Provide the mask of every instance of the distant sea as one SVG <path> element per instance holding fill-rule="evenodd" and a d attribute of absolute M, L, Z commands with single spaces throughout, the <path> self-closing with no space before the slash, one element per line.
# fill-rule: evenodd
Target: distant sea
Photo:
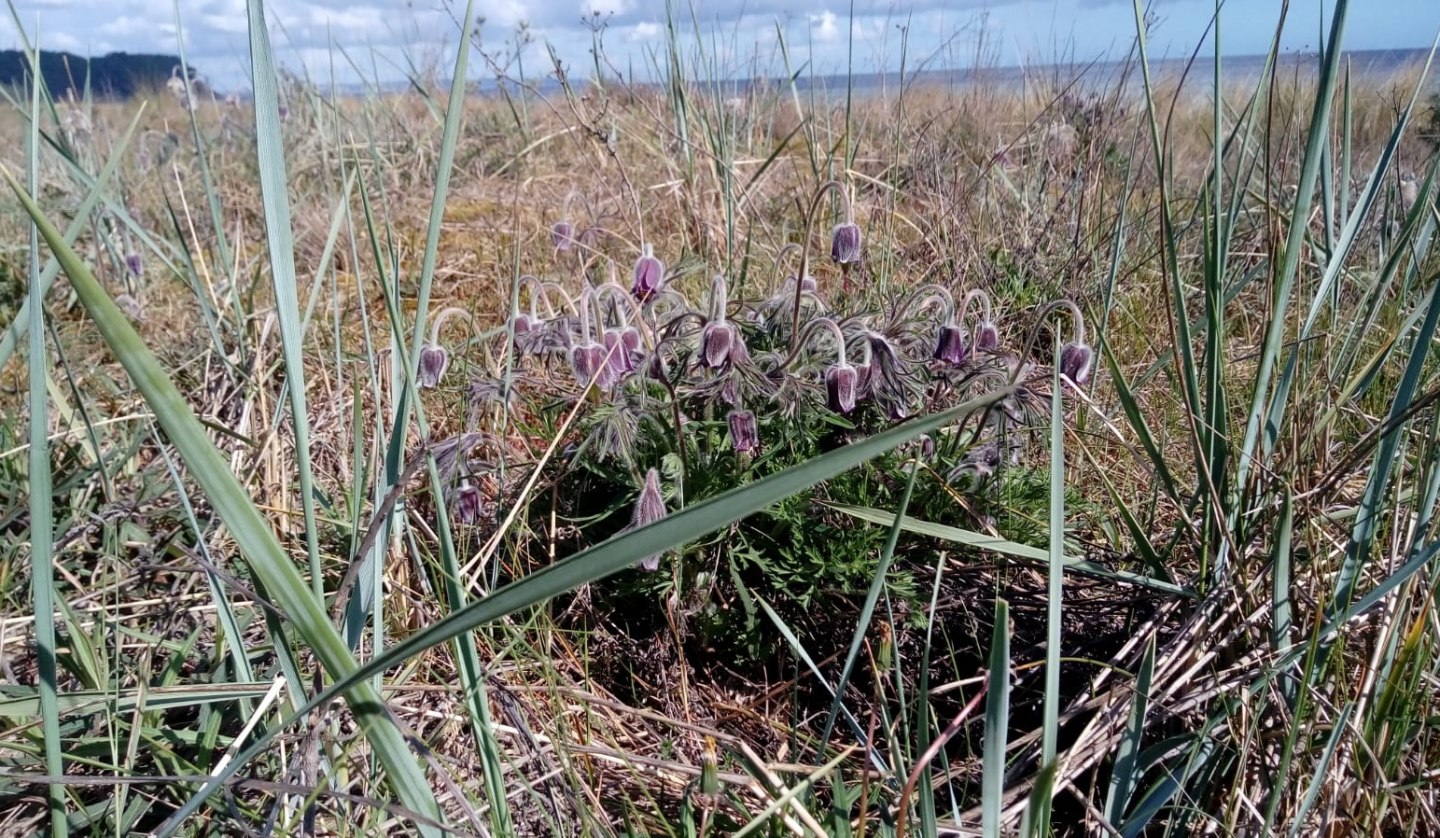
<path fill-rule="evenodd" d="M 1140 78 L 1138 62 L 1098 61 L 919 71 L 902 75 L 896 72 L 800 76 L 794 83 L 798 90 L 832 97 L 850 92 L 865 97 L 896 95 L 905 89 L 958 90 L 986 86 L 1015 90 L 1039 84 L 1052 91 L 1067 89 L 1079 93 L 1111 91 L 1123 80 L 1130 89 L 1138 89 Z M 1374 87 L 1400 78 L 1403 73 L 1422 66 L 1428 55 L 1427 49 L 1349 50 L 1342 55 L 1355 83 Z M 1208 92 L 1213 79 L 1214 58 L 1207 55 L 1194 60 L 1168 58 L 1151 61 L 1151 75 L 1156 84 L 1172 84 L 1185 77 L 1187 88 L 1199 95 Z M 786 90 L 791 82 L 782 78 L 738 78 L 715 83 L 704 79 L 701 85 L 726 97 L 742 97 L 755 90 Z M 1265 69 L 1266 57 L 1262 55 L 1222 57 L 1222 74 L 1227 84 L 1253 84 Z M 1288 78 L 1317 77 L 1320 57 L 1315 52 L 1288 52 L 1277 58 L 1279 73 Z M 547 96 L 559 92 L 559 85 L 549 77 L 530 81 L 534 89 Z M 478 95 L 495 95 L 501 86 L 492 79 L 478 82 Z M 402 82 L 384 85 L 381 91 L 390 93 L 407 91 L 411 85 Z M 1431 90 L 1440 90 L 1440 67 L 1433 68 L 1428 81 Z M 369 88 L 347 85 L 340 88 L 343 94 L 362 94 Z M 635 82 L 635 88 L 660 87 L 656 82 Z"/>
<path fill-rule="evenodd" d="M 1138 61 L 1130 64 L 1120 61 L 1083 62 L 915 72 L 903 77 L 896 73 L 854 75 L 851 90 L 864 96 L 898 93 L 902 88 L 961 89 L 983 86 L 1016 89 L 1041 84 L 1048 89 L 1071 87 L 1078 92 L 1110 91 L 1123 80 L 1132 88 L 1139 85 L 1141 77 Z M 1428 49 L 1352 50 L 1342 54 L 1342 70 L 1348 65 L 1353 82 L 1369 86 L 1382 85 L 1422 66 L 1429 53 Z M 1191 62 L 1187 59 L 1151 60 L 1151 79 L 1157 84 L 1172 84 L 1184 77 L 1187 87 L 1198 92 L 1208 91 L 1213 82 L 1215 62 L 1213 56 L 1202 56 Z M 1266 55 L 1223 57 L 1221 61 L 1222 76 L 1226 84 L 1255 83 L 1266 68 Z M 1320 56 L 1313 52 L 1291 52 L 1277 57 L 1278 73 L 1288 78 L 1318 77 Z M 816 86 L 830 93 L 847 89 L 844 74 L 797 79 L 797 87 L 805 91 Z M 1437 68 L 1432 68 L 1428 85 L 1435 90 Z"/>

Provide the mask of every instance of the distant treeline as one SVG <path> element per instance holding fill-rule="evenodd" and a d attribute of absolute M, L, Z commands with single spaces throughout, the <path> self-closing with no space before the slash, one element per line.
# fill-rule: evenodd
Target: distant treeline
<path fill-rule="evenodd" d="M 42 51 L 40 55 L 41 72 L 51 95 L 57 99 L 64 98 L 73 88 L 76 98 L 84 94 L 87 80 L 93 96 L 101 98 L 129 98 L 138 92 L 163 89 L 167 81 L 178 74 L 179 58 L 173 55 L 112 53 L 94 59 L 63 52 Z M 0 85 L 21 88 L 28 86 L 31 74 L 30 60 L 23 51 L 3 49 L 0 53 Z"/>

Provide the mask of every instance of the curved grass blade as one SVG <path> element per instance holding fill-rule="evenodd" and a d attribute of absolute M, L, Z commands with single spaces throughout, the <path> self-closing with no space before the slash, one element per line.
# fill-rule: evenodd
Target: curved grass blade
<path fill-rule="evenodd" d="M 104 186 L 111 181 L 121 162 L 125 157 L 130 142 L 145 111 L 145 105 L 141 104 L 137 109 L 129 125 L 100 174 L 93 179 L 86 194 L 64 232 L 64 240 L 71 246 L 90 224 L 92 212 L 102 199 Z M 31 300 L 37 287 L 41 296 L 47 293 L 60 271 L 60 264 L 52 257 L 41 271 L 38 284 L 29 288 L 14 319 L 9 323 L 0 339 L 0 368 L 4 367 L 28 328 Z"/>
<path fill-rule="evenodd" d="M 904 517 L 901 526 L 906 531 L 981 549 L 988 550 L 1034 562 L 1048 562 L 1048 552 L 1042 549 L 967 530 Z M 1175 596 L 1194 598 L 1195 593 L 1172 583 L 1157 580 L 1124 571 L 1113 571 L 1085 560 L 1066 557 L 1062 560 L 1067 571 L 1142 587 Z M 881 510 L 827 502 L 826 506 L 859 519 L 883 526 L 890 526 L 895 518 L 892 514 Z"/>
<path fill-rule="evenodd" d="M 356 662 L 315 596 L 174 385 L 126 318 L 76 253 L 6 169 L 3 174 L 69 278 L 72 286 L 112 352 L 126 369 L 172 443 L 177 448 L 214 509 L 229 528 L 254 575 L 332 676 L 342 680 L 356 669 Z M 437 819 L 440 812 L 431 788 L 398 728 L 389 718 L 378 693 L 370 684 L 355 682 L 344 687 L 348 702 L 406 808 Z M 285 637 L 275 636 L 274 643 L 286 644 Z M 426 835 L 439 834 L 426 827 Z"/>

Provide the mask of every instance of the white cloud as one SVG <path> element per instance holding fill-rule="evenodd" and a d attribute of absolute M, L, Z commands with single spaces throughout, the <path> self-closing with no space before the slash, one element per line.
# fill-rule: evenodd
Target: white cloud
<path fill-rule="evenodd" d="M 811 27 L 811 34 L 815 42 L 824 44 L 838 42 L 842 35 L 838 19 L 835 13 L 828 9 L 817 15 L 813 14 L 809 16 Z"/>

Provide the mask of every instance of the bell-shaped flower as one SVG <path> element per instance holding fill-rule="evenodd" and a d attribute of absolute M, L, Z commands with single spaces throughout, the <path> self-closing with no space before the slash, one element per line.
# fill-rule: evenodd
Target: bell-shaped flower
<path fill-rule="evenodd" d="M 654 254 L 652 245 L 647 243 L 643 249 L 642 255 L 634 265 L 634 277 L 631 291 L 634 297 L 641 302 L 647 302 L 655 297 L 660 291 L 664 281 L 665 265 Z"/>
<path fill-rule="evenodd" d="M 418 386 L 423 389 L 436 387 L 442 378 L 448 366 L 448 352 L 441 345 L 425 344 L 421 346 L 418 369 Z"/>
<path fill-rule="evenodd" d="M 658 470 L 651 468 L 647 472 L 644 484 L 632 513 L 631 529 L 637 529 L 654 523 L 664 518 L 668 513 L 660 487 Z M 643 558 L 639 564 L 646 571 L 658 571 L 661 555 L 657 553 Z"/>
<path fill-rule="evenodd" d="M 1083 386 L 1089 381 L 1092 371 L 1094 352 L 1087 344 L 1077 342 L 1066 344 L 1062 349 L 1060 357 L 1060 370 L 1062 374 L 1077 386 Z"/>
<path fill-rule="evenodd" d="M 759 445 L 758 424 L 754 413 L 748 410 L 734 410 L 727 415 L 727 421 L 733 450 L 737 453 L 752 453 L 758 449 Z"/>
<path fill-rule="evenodd" d="M 956 367 L 963 364 L 968 354 L 964 332 L 961 327 L 952 323 L 947 323 L 939 328 L 933 358 Z"/>
<path fill-rule="evenodd" d="M 860 227 L 852 221 L 847 221 L 838 225 L 832 230 L 831 243 L 831 257 L 834 262 L 843 266 L 851 265 L 859 262 L 862 248 L 862 237 Z"/>
<path fill-rule="evenodd" d="M 841 362 L 826 369 L 825 378 L 828 407 L 838 413 L 847 414 L 855 408 L 858 386 L 858 374 L 855 368 L 847 363 Z"/>

